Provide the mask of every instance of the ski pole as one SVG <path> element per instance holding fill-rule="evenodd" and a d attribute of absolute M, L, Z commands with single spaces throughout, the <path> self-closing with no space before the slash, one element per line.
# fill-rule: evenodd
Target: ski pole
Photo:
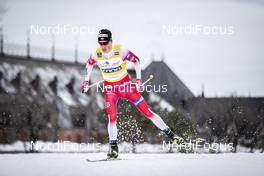
<path fill-rule="evenodd" d="M 149 75 L 149 77 L 146 81 L 141 84 L 144 85 L 152 79 L 154 78 L 154 75 L 150 74 L 152 75 Z"/>
<path fill-rule="evenodd" d="M 86 87 L 84 91 L 85 94 L 87 92 L 89 88 L 93 87 L 103 82 L 105 80 L 101 80 L 97 82 L 90 85 L 91 86 L 86 86 Z M 143 83 L 141 84 L 144 85 L 152 79 L 155 77 L 151 74 L 147 80 Z"/>
<path fill-rule="evenodd" d="M 105 80 L 101 80 L 97 82 L 90 85 L 91 86 L 86 86 L 84 92 L 85 94 L 87 92 L 89 88 L 93 87 L 103 82 Z"/>

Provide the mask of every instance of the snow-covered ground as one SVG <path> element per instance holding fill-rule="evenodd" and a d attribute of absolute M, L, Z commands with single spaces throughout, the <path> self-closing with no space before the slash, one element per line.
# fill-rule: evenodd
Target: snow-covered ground
<path fill-rule="evenodd" d="M 87 162 L 86 159 L 100 159 L 105 158 L 106 154 L 102 153 L 76 154 L 56 154 L 4 154 L 0 156 L 0 175 L 5 176 L 10 175 L 15 176 L 19 176 L 23 175 L 28 176 L 49 176 L 53 175 L 73 176 L 77 175 L 80 176 L 84 175 L 87 176 L 101 176 L 123 175 L 127 176 L 136 175 L 162 176 L 169 175 L 176 175 L 183 176 L 187 175 L 194 176 L 206 175 L 223 176 L 233 175 L 246 176 L 260 176 L 263 170 L 264 158 L 264 154 L 255 153 L 255 154 L 244 153 L 234 154 L 181 154 L 177 153 L 171 154 L 120 154 L 120 157 L 128 160 L 109 161 L 103 162 Z"/>
<path fill-rule="evenodd" d="M 95 143 L 75 143 L 68 141 L 47 142 L 39 141 L 33 143 L 28 142 L 17 141 L 11 144 L 0 144 L 0 153 L 25 153 L 30 151 L 33 149 L 39 153 L 93 153 L 108 152 L 109 148 L 109 144 Z M 134 147 L 131 143 L 123 142 L 119 144 L 119 152 L 122 153 L 153 153 L 165 153 L 172 152 L 176 153 L 180 151 L 180 149 L 185 149 L 185 152 L 190 153 L 201 153 L 205 154 L 212 153 L 231 153 L 234 149 L 227 143 L 205 143 L 202 147 L 199 142 L 197 145 L 191 143 L 187 143 L 185 147 L 175 146 L 169 145 L 169 143 L 155 144 L 150 144 L 146 143 L 136 144 Z M 262 149 L 255 149 L 251 150 L 250 148 L 238 145 L 236 151 L 238 153 L 262 153 Z"/>

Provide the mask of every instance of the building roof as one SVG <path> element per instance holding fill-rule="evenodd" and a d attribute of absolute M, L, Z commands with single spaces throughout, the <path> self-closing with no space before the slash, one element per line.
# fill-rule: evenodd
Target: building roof
<path fill-rule="evenodd" d="M 167 85 L 167 92 L 157 92 L 157 94 L 161 96 L 163 98 L 170 103 L 174 105 L 178 102 L 189 99 L 194 97 L 194 95 L 191 91 L 180 79 L 168 65 L 163 61 L 154 61 L 143 70 L 142 75 L 143 80 L 144 80 L 148 79 L 149 75 L 153 74 L 154 78 L 151 82 L 154 88 L 154 84 L 155 86 L 155 91 L 161 89 L 159 90 L 163 90 L 159 87 L 166 85 Z"/>

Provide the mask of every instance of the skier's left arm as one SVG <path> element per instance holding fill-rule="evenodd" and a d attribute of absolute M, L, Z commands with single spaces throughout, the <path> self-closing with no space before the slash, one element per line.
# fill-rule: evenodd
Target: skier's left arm
<path fill-rule="evenodd" d="M 138 85 L 140 90 L 142 90 L 142 85 L 143 87 L 141 77 L 141 71 L 140 60 L 134 53 L 129 50 L 125 49 L 123 49 L 121 50 L 122 54 L 123 61 L 124 59 L 134 63 L 134 65 L 136 73 L 136 82 Z"/>
<path fill-rule="evenodd" d="M 140 59 L 133 53 L 129 50 L 125 49 L 122 48 L 121 51 L 122 55 L 122 59 L 125 60 L 129 61 L 134 63 L 136 74 L 136 79 L 141 79 L 141 72 Z"/>

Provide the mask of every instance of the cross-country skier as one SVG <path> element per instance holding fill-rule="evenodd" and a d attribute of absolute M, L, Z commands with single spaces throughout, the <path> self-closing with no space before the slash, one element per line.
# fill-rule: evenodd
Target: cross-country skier
<path fill-rule="evenodd" d="M 141 76 L 140 60 L 135 54 L 128 50 L 123 48 L 118 44 L 113 44 L 112 39 L 112 34 L 110 30 L 106 29 L 100 29 L 98 36 L 98 40 L 99 46 L 96 50 L 94 54 L 91 55 L 87 62 L 86 69 L 87 67 L 87 73 L 84 81 L 82 85 L 82 92 L 86 91 L 89 85 L 89 79 L 94 65 L 97 64 L 99 67 L 102 73 L 104 81 L 104 85 L 105 105 L 109 120 L 108 125 L 109 142 L 110 146 L 110 151 L 107 155 L 107 159 L 113 159 L 118 157 L 117 132 L 117 103 L 120 97 L 128 100 L 132 102 L 141 113 L 149 119 L 162 131 L 168 136 L 173 144 L 179 144 L 183 142 L 183 138 L 180 137 L 174 134 L 170 128 L 166 125 L 160 116 L 153 112 L 152 112 L 147 103 L 141 95 L 139 90 L 142 90 L 143 86 Z M 131 84 L 131 81 L 126 68 L 126 60 L 134 63 L 136 74 L 136 80 L 137 88 Z M 123 86 L 121 89 L 121 85 Z"/>

